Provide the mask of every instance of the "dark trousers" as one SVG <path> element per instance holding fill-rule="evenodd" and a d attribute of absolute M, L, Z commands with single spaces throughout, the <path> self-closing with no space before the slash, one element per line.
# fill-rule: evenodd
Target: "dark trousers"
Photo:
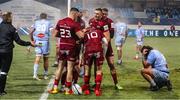
<path fill-rule="evenodd" d="M 8 52 L 10 53 L 0 53 L 0 92 L 3 92 L 5 88 L 7 77 L 7 75 L 9 71 L 11 64 L 13 56 L 13 52 Z"/>

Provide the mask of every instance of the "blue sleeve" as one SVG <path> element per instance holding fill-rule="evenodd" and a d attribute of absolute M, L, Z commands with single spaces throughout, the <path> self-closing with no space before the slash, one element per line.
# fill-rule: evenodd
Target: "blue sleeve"
<path fill-rule="evenodd" d="M 152 65 L 155 61 L 156 59 L 154 53 L 151 53 L 148 55 L 147 62 Z"/>

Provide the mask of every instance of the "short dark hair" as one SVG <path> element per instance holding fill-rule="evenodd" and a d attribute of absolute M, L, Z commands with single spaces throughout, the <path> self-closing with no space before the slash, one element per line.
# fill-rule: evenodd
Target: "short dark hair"
<path fill-rule="evenodd" d="M 74 7 L 73 6 L 70 10 L 70 11 L 74 11 L 79 12 L 79 9 Z"/>
<path fill-rule="evenodd" d="M 97 8 L 94 10 L 101 11 L 102 13 L 102 9 L 101 8 Z"/>
<path fill-rule="evenodd" d="M 108 12 L 108 9 L 106 8 L 102 8 L 102 11 Z"/>
<path fill-rule="evenodd" d="M 142 53 L 144 49 L 148 49 L 148 53 L 149 52 L 154 49 L 152 48 L 154 47 L 148 46 L 143 46 L 141 50 L 141 54 Z"/>
<path fill-rule="evenodd" d="M 40 15 L 40 19 L 46 19 L 47 18 L 47 14 L 45 13 L 41 13 Z"/>
<path fill-rule="evenodd" d="M 139 21 L 137 22 L 143 24 L 143 22 L 141 21 Z"/>

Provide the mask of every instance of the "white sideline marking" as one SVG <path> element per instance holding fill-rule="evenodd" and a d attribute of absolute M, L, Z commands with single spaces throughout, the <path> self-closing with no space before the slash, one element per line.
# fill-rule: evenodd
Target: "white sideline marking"
<path fill-rule="evenodd" d="M 48 85 L 44 91 L 44 92 L 39 99 L 40 100 L 47 100 L 47 99 L 49 95 L 48 90 L 50 90 L 52 88 L 53 84 L 54 77 L 53 76 L 50 80 L 49 84 Z"/>

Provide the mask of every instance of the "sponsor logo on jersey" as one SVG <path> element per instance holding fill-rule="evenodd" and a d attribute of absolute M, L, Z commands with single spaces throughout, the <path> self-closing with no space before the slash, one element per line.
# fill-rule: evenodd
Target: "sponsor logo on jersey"
<path fill-rule="evenodd" d="M 40 38 L 41 38 L 45 37 L 45 34 L 41 33 L 40 32 L 37 36 Z"/>

